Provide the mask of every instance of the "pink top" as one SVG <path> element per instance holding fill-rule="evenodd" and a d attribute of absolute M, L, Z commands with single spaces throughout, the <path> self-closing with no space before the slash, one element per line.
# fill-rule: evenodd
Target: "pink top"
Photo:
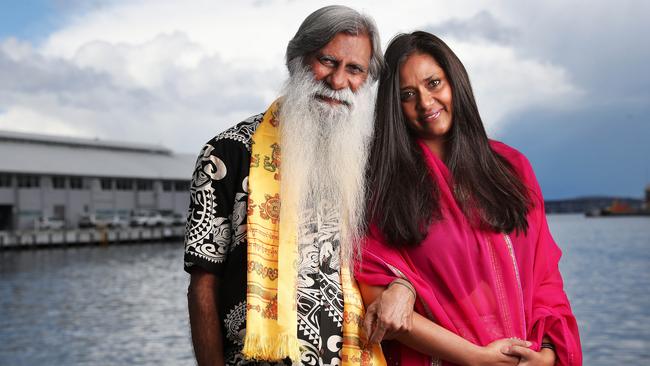
<path fill-rule="evenodd" d="M 432 224 L 424 241 L 418 247 L 397 249 L 387 245 L 378 230 L 373 227 L 364 245 L 362 261 L 355 272 L 357 280 L 366 284 L 385 286 L 397 277 L 407 278 L 415 287 L 418 295 L 416 311 L 475 344 L 484 345 L 501 338 L 516 337 L 530 340 L 538 351 L 543 336 L 547 335 L 556 347 L 558 365 L 582 365 L 582 357 L 577 325 L 566 296 L 558 267 L 561 251 L 553 240 L 547 225 L 542 194 L 529 162 L 521 153 L 499 142 L 491 141 L 491 146 L 494 151 L 508 160 L 529 190 L 533 205 L 527 217 L 529 227 L 526 235 L 496 233 L 472 227 L 452 195 L 452 177 L 444 163 L 421 144 L 433 176 L 440 188 L 440 205 L 443 219 Z M 431 358 L 400 344 L 388 348 L 387 358 L 400 365 L 432 365 Z"/>

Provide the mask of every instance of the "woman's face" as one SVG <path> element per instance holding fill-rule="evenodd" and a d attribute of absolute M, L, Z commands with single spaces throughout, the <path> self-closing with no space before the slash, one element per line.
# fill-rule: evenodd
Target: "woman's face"
<path fill-rule="evenodd" d="M 444 136 L 450 131 L 452 124 L 452 90 L 447 80 L 445 73 L 431 55 L 423 53 L 415 53 L 407 58 L 399 70 L 400 82 L 400 94 L 401 106 L 407 123 L 412 130 L 430 146 L 435 150 L 442 151 Z"/>

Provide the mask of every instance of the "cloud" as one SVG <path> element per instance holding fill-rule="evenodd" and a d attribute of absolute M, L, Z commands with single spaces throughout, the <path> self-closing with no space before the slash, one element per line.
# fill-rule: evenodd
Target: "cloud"
<path fill-rule="evenodd" d="M 427 31 L 440 36 L 447 36 L 462 40 L 487 40 L 491 42 L 506 44 L 518 36 L 515 28 L 503 25 L 490 11 L 483 10 L 471 17 L 463 19 L 455 18 L 427 27 Z"/>
<path fill-rule="evenodd" d="M 86 44 L 70 59 L 49 57 L 16 40 L 6 40 L 0 47 L 0 103 L 7 111 L 0 120 L 0 128 L 39 132 L 46 130 L 112 139 L 161 143 L 181 151 L 193 151 L 211 136 L 251 114 L 259 113 L 275 95 L 281 83 L 282 71 L 277 68 L 262 70 L 242 70 L 223 62 L 219 56 L 207 53 L 180 32 L 168 35 L 162 35 L 142 44 L 114 44 L 99 41 Z"/>
<path fill-rule="evenodd" d="M 61 17 L 57 31 L 42 37 L 43 43 L 20 42 L 14 39 L 0 39 L 0 128 L 154 143 L 160 143 L 178 151 L 194 152 L 211 136 L 254 113 L 259 113 L 275 98 L 286 75 L 283 57 L 287 41 L 292 37 L 303 18 L 329 1 L 247 0 L 234 3 L 222 1 L 126 0 L 56 0 Z M 532 3 L 491 0 L 479 2 L 464 0 L 455 2 L 404 0 L 398 6 L 367 0 L 358 0 L 349 5 L 375 17 L 385 44 L 395 33 L 426 29 L 442 36 L 462 60 L 468 70 L 484 121 L 491 135 L 518 143 L 532 130 L 538 142 L 556 143 L 530 152 L 536 160 L 542 159 L 545 149 L 582 156 L 571 148 L 573 139 L 558 139 L 555 134 L 568 122 L 576 129 L 571 136 L 587 136 L 595 141 L 612 133 L 601 130 L 608 123 L 592 111 L 622 110 L 634 116 L 645 116 L 650 90 L 650 77 L 645 70 L 650 51 L 637 37 L 650 32 L 647 15 L 650 5 L 624 0 L 613 10 L 606 4 L 593 3 L 586 7 L 569 7 L 561 0 Z M 596 193 L 615 184 L 586 169 L 579 184 Z M 540 178 L 556 197 L 569 184 L 553 176 L 556 170 L 542 165 Z M 645 164 L 647 160 L 637 154 L 615 164 L 621 169 Z M 596 155 L 594 144 L 584 143 L 579 151 Z M 570 174 L 570 164 L 581 164 L 579 159 L 566 159 L 565 174 Z M 638 123 L 626 125 L 632 135 L 641 128 Z M 590 174 L 600 184 L 587 184 Z M 613 141 L 612 146 L 623 147 L 626 143 Z"/>
<path fill-rule="evenodd" d="M 74 91 L 80 92 L 94 87 L 98 84 L 104 84 L 110 81 L 106 76 L 91 72 L 85 72 L 69 62 L 64 60 L 47 58 L 43 56 L 26 43 L 20 42 L 14 39 L 8 39 L 0 44 L 0 93 L 3 97 L 2 102 L 6 104 L 16 100 L 20 95 L 37 97 L 50 93 L 61 93 L 64 97 L 66 93 Z"/>
<path fill-rule="evenodd" d="M 301 10 L 310 5 L 292 4 L 282 1 L 241 1 L 234 4 L 221 1 L 192 1 L 184 2 L 165 0 L 136 0 L 134 1 L 115 1 L 95 11 L 84 11 L 71 18 L 68 25 L 51 35 L 43 46 L 43 51 L 49 55 L 67 58 L 72 58 L 80 47 L 90 42 L 100 40 L 115 44 L 121 43 L 140 44 L 150 41 L 160 34 L 172 34 L 180 31 L 207 52 L 211 53 L 222 52 L 227 62 L 248 62 L 255 60 L 260 63 L 281 60 L 284 50 L 274 40 L 288 40 L 306 13 L 301 18 Z"/>
<path fill-rule="evenodd" d="M 92 131 L 73 125 L 68 121 L 63 121 L 56 117 L 49 116 L 30 109 L 19 106 L 14 106 L 9 109 L 0 112 L 0 128 L 6 130 L 10 130 L 22 132 L 29 132 L 33 133 L 37 131 L 44 134 L 64 136 L 79 136 L 93 138 Z"/>
<path fill-rule="evenodd" d="M 543 107 L 549 110 L 561 110 L 573 107 L 581 98 L 583 91 L 577 86 L 572 83 L 570 76 L 565 69 L 557 65 L 521 56 L 510 46 L 493 43 L 472 41 L 458 41 L 449 38 L 448 43 L 462 61 L 468 71 L 485 126 L 491 134 L 499 134 L 506 124 L 509 116 L 526 109 Z"/>
<path fill-rule="evenodd" d="M 437 23 L 426 25 L 424 29 L 443 38 L 459 57 L 468 71 L 485 125 L 491 135 L 500 135 L 510 116 L 527 109 L 543 107 L 549 110 L 563 110 L 578 105 L 585 91 L 572 80 L 571 73 L 560 64 L 520 52 L 514 42 L 518 37 L 519 32 L 517 27 L 505 23 L 487 10 L 482 10 L 473 15 L 464 17 L 456 17 Z"/>
<path fill-rule="evenodd" d="M 45 43 L 39 47 L 10 40 L 4 40 L 0 57 L 3 68 L 0 75 L 5 82 L 0 87 L 0 102 L 8 108 L 19 107 L 37 114 L 55 117 L 74 130 L 92 130 L 98 136 L 114 139 L 126 136 L 130 139 L 159 143 L 186 151 L 191 144 L 198 146 L 212 133 L 224 129 L 251 114 L 260 112 L 276 97 L 286 73 L 282 62 L 285 45 L 306 15 L 326 3 L 319 1 L 309 3 L 273 0 L 239 2 L 237 7 L 211 1 L 184 2 L 143 0 L 129 1 L 115 0 L 86 7 L 71 0 L 67 6 L 81 6 L 69 12 L 67 25 L 50 35 Z M 448 29 L 451 35 L 449 41 L 468 67 L 485 120 L 491 131 L 498 131 L 506 116 L 528 106 L 545 105 L 556 106 L 580 94 L 561 67 L 530 57 L 522 57 L 509 45 L 502 43 L 510 31 L 492 13 L 481 9 L 467 18 L 464 7 L 445 4 L 445 15 L 436 14 L 437 23 L 431 25 L 431 10 L 437 6 L 410 0 L 395 8 L 377 7 L 370 1 L 359 1 L 354 6 L 375 16 L 386 40 L 404 25 L 411 25 L 417 28 Z M 541 81 L 544 77 L 554 85 L 554 93 Z M 469 30 L 480 37 L 459 36 Z"/>
<path fill-rule="evenodd" d="M 643 98 L 647 101 L 650 97 L 650 73 L 646 72 L 650 51 L 644 36 L 650 33 L 650 24 L 648 16 L 650 12 L 650 1 L 620 0 L 614 8 L 607 2 L 585 2 L 583 6 L 568 6 L 566 1 L 552 0 L 541 2 L 512 2 L 508 8 L 506 17 L 511 25 L 517 29 L 519 34 L 513 44 L 523 54 L 561 65 L 571 74 L 574 81 L 588 92 L 589 97 L 614 102 Z"/>

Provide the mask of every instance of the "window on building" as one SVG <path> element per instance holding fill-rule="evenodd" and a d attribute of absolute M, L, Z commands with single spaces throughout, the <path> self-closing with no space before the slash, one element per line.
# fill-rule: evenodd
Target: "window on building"
<path fill-rule="evenodd" d="M 116 179 L 116 189 L 118 190 L 125 191 L 132 190 L 133 188 L 133 180 L 129 179 Z"/>
<path fill-rule="evenodd" d="M 181 191 L 185 192 L 189 191 L 190 186 L 189 181 L 176 181 L 175 184 L 175 190 L 177 191 Z"/>
<path fill-rule="evenodd" d="M 40 178 L 39 176 L 31 175 L 20 175 L 16 177 L 18 182 L 18 187 L 23 188 L 36 188 L 40 187 Z"/>
<path fill-rule="evenodd" d="M 109 178 L 101 178 L 100 181 L 101 189 L 104 190 L 112 190 L 113 188 L 113 180 Z"/>
<path fill-rule="evenodd" d="M 60 220 L 65 220 L 65 206 L 63 205 L 54 205 L 53 208 L 53 217 Z"/>
<path fill-rule="evenodd" d="M 140 191 L 149 191 L 153 190 L 153 181 L 149 180 L 137 180 L 137 190 Z"/>
<path fill-rule="evenodd" d="M 162 187 L 163 191 L 172 191 L 173 189 L 173 182 L 171 181 L 162 181 Z"/>
<path fill-rule="evenodd" d="M 70 177 L 69 179 L 69 183 L 70 189 L 77 190 L 83 189 L 83 178 L 79 177 Z"/>
<path fill-rule="evenodd" d="M 55 189 L 65 189 L 65 177 L 55 176 L 53 176 L 52 179 L 52 187 Z"/>
<path fill-rule="evenodd" d="M 12 175 L 8 174 L 0 174 L 0 188 L 3 188 L 12 187 Z"/>

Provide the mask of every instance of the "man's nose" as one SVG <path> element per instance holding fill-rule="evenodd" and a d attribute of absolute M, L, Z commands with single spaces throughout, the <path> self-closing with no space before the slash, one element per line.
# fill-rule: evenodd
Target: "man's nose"
<path fill-rule="evenodd" d="M 340 67 L 332 71 L 328 78 L 328 83 L 333 90 L 340 90 L 348 87 L 348 79 L 344 69 Z"/>

